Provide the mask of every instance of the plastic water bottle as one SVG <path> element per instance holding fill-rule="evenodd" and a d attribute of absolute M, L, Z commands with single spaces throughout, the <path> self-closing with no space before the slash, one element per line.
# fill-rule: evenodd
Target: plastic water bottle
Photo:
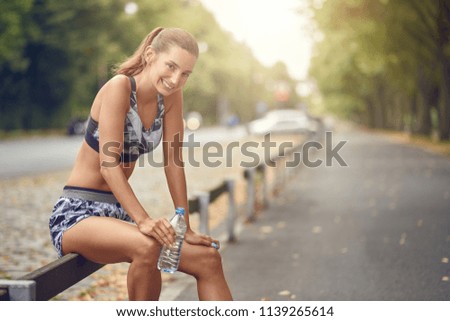
<path fill-rule="evenodd" d="M 173 218 L 169 221 L 175 230 L 176 234 L 176 240 L 173 246 L 163 246 L 161 250 L 158 262 L 158 269 L 164 272 L 173 273 L 178 269 L 180 258 L 182 245 L 186 231 L 187 227 L 184 217 L 185 212 L 184 208 L 178 207 Z"/>

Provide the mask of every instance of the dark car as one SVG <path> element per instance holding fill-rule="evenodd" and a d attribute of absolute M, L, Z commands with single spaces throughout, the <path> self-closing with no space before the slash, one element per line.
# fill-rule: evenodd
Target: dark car
<path fill-rule="evenodd" d="M 84 135 L 85 131 L 86 131 L 87 123 L 86 119 L 78 118 L 73 118 L 69 123 L 67 129 L 67 133 L 69 136 L 80 135 Z"/>

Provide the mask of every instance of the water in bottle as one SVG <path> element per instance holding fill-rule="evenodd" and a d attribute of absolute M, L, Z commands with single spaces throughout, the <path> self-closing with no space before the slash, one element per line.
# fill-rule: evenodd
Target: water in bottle
<path fill-rule="evenodd" d="M 161 250 L 160 256 L 158 262 L 158 269 L 164 272 L 174 273 L 178 268 L 180 259 L 181 249 L 187 227 L 186 223 L 184 219 L 184 208 L 178 207 L 173 218 L 172 218 L 170 222 L 174 229 L 176 233 L 176 240 L 173 246 L 163 246 Z"/>

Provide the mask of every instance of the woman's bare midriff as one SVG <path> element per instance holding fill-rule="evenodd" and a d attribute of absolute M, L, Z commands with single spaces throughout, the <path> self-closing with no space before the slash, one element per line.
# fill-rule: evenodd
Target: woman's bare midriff
<path fill-rule="evenodd" d="M 83 142 L 66 185 L 93 189 L 105 191 L 111 191 L 111 190 L 102 175 L 100 169 L 99 153 L 95 152 L 83 139 Z M 128 180 L 134 169 L 135 163 L 134 161 L 133 163 L 119 164 Z"/>

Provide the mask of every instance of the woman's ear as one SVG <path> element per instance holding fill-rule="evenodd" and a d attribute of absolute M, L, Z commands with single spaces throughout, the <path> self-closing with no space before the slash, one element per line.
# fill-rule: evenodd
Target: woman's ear
<path fill-rule="evenodd" d="M 150 64 L 154 58 L 155 57 L 155 53 L 152 47 L 151 46 L 147 46 L 145 50 L 144 56 L 145 54 L 145 60 L 147 64 Z"/>

